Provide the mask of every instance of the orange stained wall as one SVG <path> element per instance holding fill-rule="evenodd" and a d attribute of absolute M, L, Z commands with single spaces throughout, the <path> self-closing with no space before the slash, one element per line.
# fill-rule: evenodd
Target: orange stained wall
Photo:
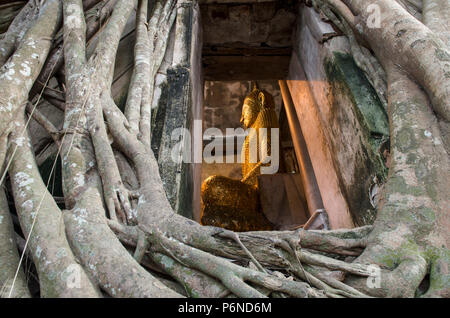
<path fill-rule="evenodd" d="M 297 113 L 316 177 L 320 190 L 325 208 L 329 216 L 330 225 L 332 229 L 347 228 L 353 228 L 354 226 L 347 203 L 340 189 L 337 174 L 332 159 L 328 142 L 322 127 L 327 124 L 322 121 L 317 105 L 311 92 L 310 85 L 326 85 L 326 83 L 316 83 L 307 81 L 303 68 L 300 64 L 297 55 L 293 53 L 290 65 L 289 74 L 287 82 Z"/>

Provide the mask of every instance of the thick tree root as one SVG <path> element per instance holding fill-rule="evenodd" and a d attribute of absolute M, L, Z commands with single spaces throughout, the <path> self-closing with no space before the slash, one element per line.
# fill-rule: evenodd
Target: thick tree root
<path fill-rule="evenodd" d="M 155 251 L 166 254 L 181 264 L 185 266 L 199 270 L 209 275 L 218 279 L 234 294 L 239 297 L 263 297 L 265 296 L 247 283 L 253 283 L 271 290 L 288 294 L 295 297 L 324 297 L 321 292 L 312 288 L 307 284 L 290 280 L 286 278 L 283 279 L 278 277 L 239 266 L 228 261 L 192 247 L 186 245 L 176 240 L 168 238 L 156 231 L 148 235 L 152 242 L 152 251 Z"/>
<path fill-rule="evenodd" d="M 81 197 L 73 210 L 64 212 L 64 220 L 66 224 L 68 236 L 74 251 L 80 258 L 84 266 L 89 273 L 107 293 L 114 297 L 178 297 L 178 294 L 169 289 L 137 263 L 107 226 L 98 192 L 92 188 Z"/>
<path fill-rule="evenodd" d="M 12 135 L 12 139 L 18 144 L 17 150 L 12 162 L 10 169 L 11 184 L 15 200 L 16 210 L 27 241 L 27 246 L 32 252 L 33 260 L 38 272 L 42 297 L 96 297 L 100 295 L 98 289 L 93 285 L 82 267 L 78 264 L 66 239 L 64 223 L 59 209 L 41 178 L 31 147 L 29 137 L 19 137 L 21 128 L 18 133 Z M 22 119 L 21 123 L 22 130 L 24 123 Z"/>
<path fill-rule="evenodd" d="M 204 245 L 189 246 L 174 238 L 161 237 L 162 234 L 154 235 L 135 228 L 121 225 L 110 220 L 110 226 L 122 241 L 132 245 L 143 244 L 138 242 L 146 238 L 151 247 L 149 253 L 153 260 L 165 270 L 169 270 L 169 274 L 173 273 L 174 264 L 185 271 L 194 270 L 220 280 L 225 287 L 235 294 L 231 286 L 238 283 L 237 292 L 247 297 L 251 295 L 261 297 L 261 292 L 248 289 L 249 285 L 242 287 L 248 274 L 247 269 L 232 263 L 224 257 L 242 261 L 250 261 L 255 264 L 261 275 L 274 276 L 269 273 L 270 269 L 279 269 L 293 273 L 296 277 L 326 293 L 320 296 L 339 297 L 369 297 L 364 294 L 332 277 L 324 276 L 328 270 L 339 270 L 343 272 L 365 277 L 370 275 L 366 265 L 348 263 L 332 258 L 299 248 L 298 241 L 292 241 L 293 236 L 301 234 L 306 242 L 314 242 L 316 246 L 321 246 L 318 241 L 326 242 L 326 249 L 329 250 L 329 245 L 336 236 L 347 237 L 363 237 L 361 233 L 368 234 L 370 227 L 356 230 L 344 231 L 331 231 L 328 238 L 326 232 L 311 232 L 307 231 L 285 232 L 258 232 L 259 238 L 264 238 L 266 248 L 271 245 L 276 249 L 278 257 L 282 258 L 284 266 L 280 266 L 280 262 L 270 263 L 263 253 L 255 255 L 241 242 L 238 234 L 215 227 L 214 238 L 221 238 L 217 245 L 221 251 L 216 250 L 214 254 L 222 257 L 218 257 L 204 251 Z M 243 282 L 239 284 L 235 277 L 221 277 L 215 270 L 211 272 L 210 266 L 215 268 L 219 266 L 223 270 L 229 266 L 233 269 L 232 273 L 238 271 L 237 277 Z M 286 289 L 278 289 L 249 280 L 255 284 L 271 292 L 281 292 L 294 296 L 292 291 L 290 292 Z M 198 281 L 193 277 L 191 281 L 179 280 L 187 289 L 198 288 Z M 198 242 L 200 238 L 195 238 L 196 232 L 188 233 L 184 231 L 181 236 L 191 238 L 190 242 Z M 229 249 L 230 239 L 236 249 L 236 253 L 223 252 L 224 245 Z M 238 233 L 242 237 L 251 237 L 257 233 Z M 165 255 L 165 260 L 154 257 L 155 253 Z M 308 264 L 309 272 L 302 268 L 304 264 Z M 173 241 L 179 249 L 174 251 Z M 191 261 L 186 261 L 187 254 L 191 257 Z M 192 260 L 201 265 L 191 264 Z M 139 253 L 147 252 L 146 248 Z M 296 293 L 295 298 L 301 295 Z M 209 227 L 203 227 L 204 231 Z M 248 247 L 254 247 L 253 243 Z M 265 265 L 261 265 L 260 260 Z"/>
<path fill-rule="evenodd" d="M 0 276 L 0 298 L 9 297 L 9 296 L 14 298 L 31 297 L 27 284 L 26 277 L 19 262 L 20 258 L 17 252 L 16 241 L 14 233 L 13 224 L 9 213 L 8 203 L 3 189 L 0 189 L 0 269 L 1 267 Z M 11 285 L 15 279 L 14 286 Z"/>

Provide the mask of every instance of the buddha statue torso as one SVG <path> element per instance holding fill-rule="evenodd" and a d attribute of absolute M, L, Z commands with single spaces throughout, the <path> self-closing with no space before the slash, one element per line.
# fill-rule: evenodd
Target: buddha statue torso
<path fill-rule="evenodd" d="M 279 128 L 277 117 L 274 107 L 273 97 L 267 92 L 259 89 L 255 86 L 251 93 L 245 98 L 242 111 L 241 123 L 249 133 L 245 139 L 241 154 L 243 179 L 237 180 L 217 175 L 208 177 L 203 183 L 201 191 L 202 199 L 202 214 L 201 221 L 203 225 L 209 225 L 221 227 L 236 231 L 272 230 L 272 225 L 261 211 L 260 204 L 257 178 L 260 173 L 260 168 L 264 165 L 261 156 L 261 148 L 263 154 L 271 155 L 271 128 Z M 261 132 L 260 128 L 266 128 L 266 133 Z"/>

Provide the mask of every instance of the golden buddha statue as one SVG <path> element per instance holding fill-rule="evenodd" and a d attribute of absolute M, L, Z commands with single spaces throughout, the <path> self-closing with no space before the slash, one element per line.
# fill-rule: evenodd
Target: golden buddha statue
<path fill-rule="evenodd" d="M 237 180 L 217 175 L 208 177 L 203 183 L 201 189 L 202 204 L 201 224 L 220 227 L 239 232 L 245 231 L 272 230 L 273 226 L 262 213 L 260 205 L 257 176 L 261 173 L 259 169 L 267 164 L 261 156 L 261 148 L 268 157 L 271 153 L 270 144 L 271 128 L 279 128 L 277 117 L 274 107 L 273 96 L 266 91 L 259 89 L 255 82 L 252 92 L 244 100 L 241 121 L 245 129 L 251 128 L 243 144 L 241 156 L 243 179 Z M 261 134 L 260 128 L 266 128 L 267 133 Z"/>

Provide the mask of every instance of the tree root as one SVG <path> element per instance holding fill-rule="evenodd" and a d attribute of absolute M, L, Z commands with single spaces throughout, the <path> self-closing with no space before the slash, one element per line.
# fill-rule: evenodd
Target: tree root
<path fill-rule="evenodd" d="M 0 268 L 2 269 L 0 272 L 0 298 L 11 296 L 15 298 L 31 297 L 27 284 L 25 275 L 19 262 L 20 259 L 16 248 L 13 225 L 10 214 L 6 197 L 3 189 L 0 189 Z M 14 288 L 11 285 L 15 278 Z M 17 277 L 15 277 L 17 271 Z"/>
<path fill-rule="evenodd" d="M 189 297 L 196 297 L 219 298 L 224 297 L 228 290 L 219 282 L 213 278 L 199 271 L 192 269 L 181 264 L 170 257 L 160 253 L 147 253 L 148 257 L 150 257 L 153 263 L 151 269 L 155 265 L 159 267 L 155 270 L 161 270 L 170 275 L 180 283 L 184 287 L 186 292 Z M 127 226 L 111 220 L 107 220 L 110 227 L 119 239 L 125 244 L 132 246 L 136 246 L 134 257 L 137 261 L 145 263 L 146 253 L 150 244 L 148 238 L 143 231 L 139 230 L 137 226 Z"/>
<path fill-rule="evenodd" d="M 334 288 L 333 292 L 340 294 L 340 295 L 352 298 L 358 297 L 362 298 L 366 298 L 371 297 L 346 284 L 336 279 L 323 273 L 320 269 L 315 266 L 306 265 L 305 267 L 306 271 L 315 276 L 324 283 L 333 288 Z"/>
<path fill-rule="evenodd" d="M 107 226 L 100 199 L 96 190 L 92 188 L 80 197 L 74 210 L 64 212 L 64 219 L 67 226 L 67 233 L 75 252 L 80 258 L 85 268 L 90 274 L 108 294 L 114 297 L 179 297 L 179 295 L 161 283 L 137 263 Z"/>
<path fill-rule="evenodd" d="M 277 255 L 284 260 L 285 266 L 279 268 L 279 263 L 269 265 L 263 254 L 254 255 L 241 241 L 240 236 L 247 238 L 256 233 L 236 233 L 218 228 L 211 236 L 227 240 L 221 244 L 231 241 L 236 244 L 236 253 L 232 254 L 226 253 L 213 253 L 238 260 L 249 260 L 253 262 L 260 273 L 272 277 L 268 272 L 268 268 L 273 267 L 293 272 L 296 277 L 325 292 L 327 297 L 370 297 L 364 294 L 332 277 L 325 276 L 326 269 L 337 270 L 365 277 L 370 275 L 366 265 L 348 263 L 304 250 L 298 250 L 300 240 L 293 240 L 292 235 L 300 232 L 259 232 L 260 237 L 264 237 L 266 248 L 271 245 L 278 249 Z M 163 242 L 155 247 L 155 238 L 148 230 L 146 236 L 142 234 L 138 235 L 136 229 L 115 223 L 110 220 L 109 225 L 123 241 L 136 245 L 138 241 L 146 237 L 150 243 L 150 255 L 158 264 L 167 270 L 167 264 L 177 264 L 181 268 L 190 268 L 218 279 L 233 293 L 236 293 L 229 287 L 237 283 L 239 292 L 249 297 L 258 293 L 258 297 L 262 296 L 260 291 L 249 290 L 248 287 L 242 287 L 243 282 L 239 284 L 235 277 L 222 277 L 215 272 L 211 272 L 208 266 L 225 266 L 229 271 L 228 265 L 236 271 L 235 265 L 240 268 L 238 277 L 243 281 L 247 274 L 242 274 L 240 270 L 248 270 L 232 263 L 225 259 L 206 253 L 201 246 L 188 246 L 174 238 L 160 238 L 161 234 L 156 237 Z M 330 238 L 326 239 L 327 244 L 335 236 L 347 236 L 354 237 L 369 232 L 370 227 L 355 231 L 332 231 Z M 308 242 L 317 242 L 319 236 L 322 242 L 327 235 L 321 232 L 317 233 L 302 230 L 302 236 L 306 238 L 310 234 L 315 239 Z M 263 288 L 269 288 L 269 292 L 282 292 L 293 296 L 292 292 L 272 288 L 254 281 L 249 281 Z M 166 259 L 163 263 L 160 259 L 155 260 L 153 254 L 160 253 L 166 255 Z M 173 248 L 172 243 L 177 241 L 178 253 Z M 203 265 L 197 265 L 191 264 L 193 259 Z M 185 286 L 190 286 L 190 282 L 180 281 Z M 310 271 L 306 271 L 302 264 L 307 264 Z M 192 260 L 186 262 L 186 255 L 190 255 Z M 258 257 L 264 261 L 265 267 L 259 262 Z M 317 271 L 317 265 L 324 269 Z M 185 231 L 183 237 L 189 236 Z M 222 249 L 224 245 L 217 244 Z"/>
<path fill-rule="evenodd" d="M 450 298 L 450 272 L 448 264 L 450 263 L 450 253 L 448 249 L 440 249 L 435 253 L 437 254 L 434 260 L 431 261 L 430 270 L 430 278 L 429 276 L 430 285 L 428 291 L 422 296 L 428 298 L 434 298 L 438 297 L 443 298 Z"/>
<path fill-rule="evenodd" d="M 184 288 L 188 297 L 201 298 L 221 298 L 229 294 L 229 292 L 227 288 L 217 280 L 207 275 L 200 271 L 187 267 L 172 259 L 172 258 L 161 253 L 150 253 L 151 259 L 156 263 L 168 274 L 178 281 Z"/>
<path fill-rule="evenodd" d="M 236 265 L 226 260 L 222 259 L 200 250 L 186 245 L 176 240 L 166 237 L 157 231 L 149 234 L 152 242 L 151 248 L 153 252 L 166 253 L 170 251 L 173 256 L 182 264 L 201 271 L 220 280 L 232 293 L 239 297 L 263 297 L 265 296 L 245 282 L 253 283 L 271 290 L 285 293 L 295 297 L 324 297 L 321 292 L 310 287 L 308 284 L 279 278 L 268 274 L 256 271 Z"/>
<path fill-rule="evenodd" d="M 59 209 L 43 182 L 35 162 L 28 135 L 26 134 L 25 140 L 18 143 L 16 154 L 13 159 L 10 170 L 10 174 L 17 212 L 19 217 L 20 223 L 28 242 L 24 248 L 29 248 L 32 252 L 34 263 L 38 272 L 42 297 L 94 297 L 99 296 L 99 291 L 91 282 L 84 271 L 77 262 L 64 234 L 65 229 Z M 70 277 L 77 271 L 77 287 L 72 289 Z M 19 136 L 20 128 L 18 133 L 13 133 L 12 138 L 16 141 Z M 23 118 L 20 124 L 24 125 Z"/>
<path fill-rule="evenodd" d="M 224 232 L 218 233 L 220 237 L 232 239 L 232 240 L 236 241 L 253 263 L 260 271 L 267 274 L 267 272 L 264 268 L 256 259 L 240 240 L 238 235 L 234 232 L 226 230 L 222 231 Z"/>

